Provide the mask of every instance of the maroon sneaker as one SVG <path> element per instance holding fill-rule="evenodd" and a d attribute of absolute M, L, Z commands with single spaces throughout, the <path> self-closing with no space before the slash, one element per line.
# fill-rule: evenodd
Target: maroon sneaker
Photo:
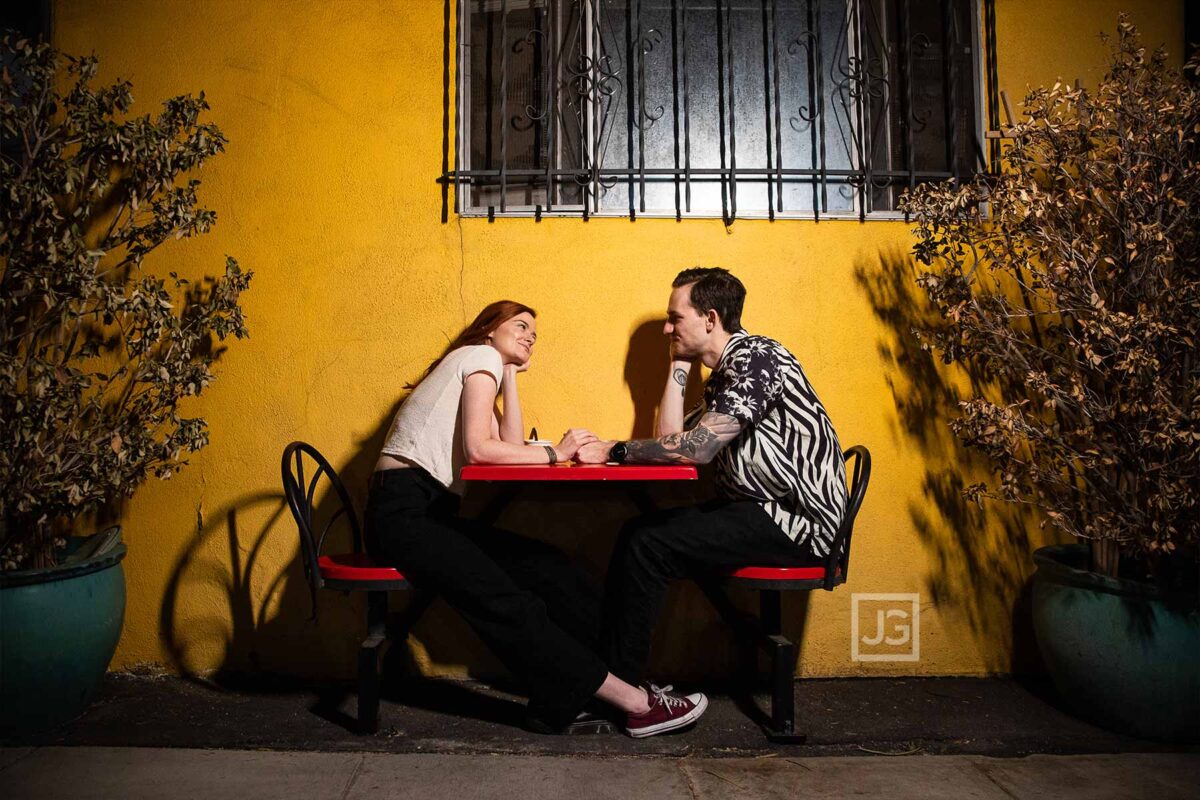
<path fill-rule="evenodd" d="M 640 714 L 628 714 L 626 718 L 626 731 L 631 737 L 638 738 L 646 737 L 682 728 L 694 724 L 705 711 L 709 702 L 704 694 L 697 693 L 684 696 L 672 692 L 672 685 L 661 688 L 649 683 L 645 688 L 647 693 L 650 707 L 647 712 Z"/>

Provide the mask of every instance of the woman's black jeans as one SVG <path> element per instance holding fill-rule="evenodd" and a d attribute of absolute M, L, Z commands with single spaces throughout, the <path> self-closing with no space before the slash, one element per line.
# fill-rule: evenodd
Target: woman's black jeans
<path fill-rule="evenodd" d="M 418 588 L 436 592 L 462 616 L 513 674 L 528 687 L 530 717 L 551 729 L 564 728 L 600 687 L 609 672 L 596 653 L 601 616 L 600 591 L 563 554 L 549 545 L 458 517 L 458 498 L 420 468 L 404 468 L 377 472 L 371 479 L 366 514 L 366 548 L 372 558 L 396 567 Z"/>

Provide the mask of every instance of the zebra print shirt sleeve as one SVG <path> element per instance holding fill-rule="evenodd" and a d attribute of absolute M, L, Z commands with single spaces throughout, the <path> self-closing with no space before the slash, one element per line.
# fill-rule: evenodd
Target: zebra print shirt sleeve
<path fill-rule="evenodd" d="M 719 366 L 713 373 L 706 388 L 706 393 L 711 398 L 707 404 L 707 411 L 729 415 L 748 425 L 757 425 L 778 400 L 782 391 L 782 369 L 775 355 L 759 337 L 745 337 L 744 344 L 732 346 Z"/>
<path fill-rule="evenodd" d="M 748 499 L 758 502 L 787 536 L 822 557 L 828 553 L 846 507 L 845 466 L 840 444 L 826 412 L 795 357 L 779 343 L 767 338 L 738 332 L 731 341 L 705 386 L 704 405 L 707 411 L 729 415 L 746 425 L 742 433 L 719 452 L 715 460 L 717 485 L 722 494 L 732 499 Z"/>

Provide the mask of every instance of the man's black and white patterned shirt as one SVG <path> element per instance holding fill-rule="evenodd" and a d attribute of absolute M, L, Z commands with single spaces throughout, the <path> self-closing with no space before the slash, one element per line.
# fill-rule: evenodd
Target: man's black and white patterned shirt
<path fill-rule="evenodd" d="M 748 335 L 744 331 L 734 334 L 705 385 L 703 404 L 688 415 L 688 428 L 706 411 L 732 416 L 746 425 L 740 435 L 719 452 L 715 460 L 718 491 L 729 499 L 757 501 L 789 538 L 820 556 L 827 555 L 846 508 L 847 493 L 842 449 L 826 412 L 795 357 L 779 343 L 766 337 Z"/>

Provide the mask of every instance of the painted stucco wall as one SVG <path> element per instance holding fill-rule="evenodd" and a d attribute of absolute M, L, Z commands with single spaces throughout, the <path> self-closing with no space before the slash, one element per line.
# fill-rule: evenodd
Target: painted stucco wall
<path fill-rule="evenodd" d="M 966 506 L 956 492 L 983 474 L 952 441 L 939 417 L 963 386 L 942 376 L 906 336 L 915 295 L 905 257 L 911 236 L 904 222 L 738 221 L 729 229 L 718 220 L 523 220 L 441 219 L 443 5 L 442 1 L 59 0 L 55 9 L 55 42 L 66 51 L 100 55 L 103 79 L 131 78 L 141 114 L 173 94 L 204 90 L 231 145 L 202 172 L 202 198 L 219 216 L 211 235 L 165 247 L 147 266 L 192 277 L 216 273 L 229 253 L 256 274 L 245 301 L 253 338 L 235 343 L 218 363 L 218 382 L 184 410 L 208 419 L 213 441 L 179 477 L 142 488 L 122 515 L 127 543 L 128 608 L 114 669 L 150 665 L 197 673 L 259 669 L 315 676 L 350 676 L 363 617 L 356 601 L 326 593 L 318 623 L 310 622 L 293 523 L 281 501 L 279 453 L 291 439 L 311 441 L 343 471 L 358 497 L 402 388 L 483 304 L 505 296 L 538 308 L 541 339 L 522 390 L 526 422 L 548 433 L 583 424 L 610 438 L 645 433 L 665 375 L 665 345 L 655 331 L 675 272 L 698 264 L 730 267 L 749 287 L 745 325 L 782 341 L 798 355 L 825 403 L 844 444 L 865 443 L 875 456 L 871 489 L 858 521 L 849 583 L 834 593 L 787 601 L 788 632 L 804 636 L 798 671 L 802 675 L 971 674 L 1008 671 L 1032 665 L 1022 590 L 1038 531 L 1001 509 Z M 997 0 L 999 82 L 1016 104 L 1027 85 L 1062 79 L 1094 82 L 1102 71 L 1101 30 L 1114 31 L 1118 10 L 1129 8 L 1148 41 L 1182 51 L 1182 1 Z M 656 642 L 655 671 L 670 675 L 717 674 L 733 664 L 732 639 L 693 587 L 680 587 L 670 598 Z M 616 498 L 517 504 L 504 523 L 549 538 L 601 571 L 616 527 L 633 510 Z M 915 662 L 855 662 L 850 657 L 852 593 L 919 593 L 921 658 Z M 437 606 L 416 629 L 414 648 L 420 667 L 431 674 L 493 674 L 499 668 L 455 614 Z M 861 623 L 872 630 L 874 614 L 864 605 Z"/>

